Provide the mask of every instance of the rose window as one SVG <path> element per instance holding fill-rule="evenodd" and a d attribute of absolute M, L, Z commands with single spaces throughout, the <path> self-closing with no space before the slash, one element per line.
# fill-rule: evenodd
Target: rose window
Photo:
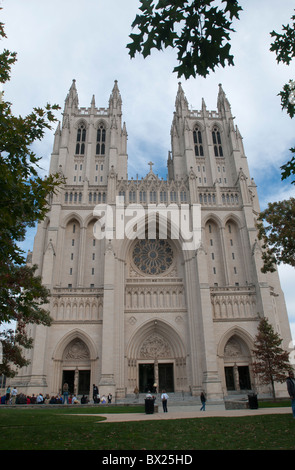
<path fill-rule="evenodd" d="M 144 273 L 150 275 L 157 275 L 165 272 L 172 265 L 173 259 L 173 252 L 171 247 L 169 243 L 165 240 L 147 240 L 145 239 L 137 241 L 133 250 L 133 260 L 136 267 Z"/>

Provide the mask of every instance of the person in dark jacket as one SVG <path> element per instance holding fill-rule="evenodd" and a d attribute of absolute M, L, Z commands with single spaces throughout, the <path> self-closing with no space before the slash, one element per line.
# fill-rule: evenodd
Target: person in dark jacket
<path fill-rule="evenodd" d="M 295 380 L 293 371 L 289 371 L 289 376 L 286 381 L 288 393 L 291 399 L 291 404 L 293 416 L 294 419 L 295 417 Z"/>
<path fill-rule="evenodd" d="M 202 392 L 200 398 L 202 406 L 201 405 L 200 411 L 205 411 L 206 399 L 204 392 Z"/>

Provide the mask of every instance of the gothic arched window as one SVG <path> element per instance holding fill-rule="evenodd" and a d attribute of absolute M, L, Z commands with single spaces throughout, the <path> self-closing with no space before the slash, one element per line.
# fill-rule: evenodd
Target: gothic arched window
<path fill-rule="evenodd" d="M 202 140 L 202 136 L 201 132 L 198 127 L 196 127 L 193 132 L 194 145 L 195 149 L 195 156 L 199 157 L 199 156 L 203 157 L 204 155 Z"/>
<path fill-rule="evenodd" d="M 96 155 L 105 155 L 105 149 L 106 135 L 106 131 L 105 127 L 101 124 L 97 130 L 96 149 Z"/>
<path fill-rule="evenodd" d="M 220 132 L 218 128 L 219 127 L 214 127 L 212 133 L 212 138 L 214 147 L 214 151 L 215 157 L 223 157 L 223 153 L 221 139 Z"/>
<path fill-rule="evenodd" d="M 86 128 L 84 124 L 80 124 L 80 125 L 77 131 L 76 151 L 76 155 L 84 155 L 85 153 L 86 132 Z"/>
<path fill-rule="evenodd" d="M 140 191 L 140 202 L 146 202 L 146 192 L 144 191 Z"/>

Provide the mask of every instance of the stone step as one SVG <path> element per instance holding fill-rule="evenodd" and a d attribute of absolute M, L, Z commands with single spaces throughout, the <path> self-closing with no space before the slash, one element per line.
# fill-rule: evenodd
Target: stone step
<path fill-rule="evenodd" d="M 188 393 L 178 392 L 174 392 L 172 393 L 168 393 L 170 406 L 177 405 L 177 406 L 184 405 L 189 405 L 200 404 L 200 398 L 192 395 Z M 137 396 L 130 394 L 123 398 L 117 398 L 116 401 L 117 404 L 135 404 L 144 403 L 146 397 L 146 393 L 141 393 Z M 161 393 L 151 394 L 156 398 L 155 402 L 158 404 L 161 403 Z"/>

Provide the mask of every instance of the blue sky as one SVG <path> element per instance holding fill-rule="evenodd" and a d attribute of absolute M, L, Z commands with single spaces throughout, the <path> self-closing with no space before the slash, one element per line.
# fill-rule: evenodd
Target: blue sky
<path fill-rule="evenodd" d="M 89 106 L 94 93 L 97 107 L 106 107 L 115 80 L 117 79 L 123 102 L 123 118 L 127 124 L 129 177 L 145 176 L 149 169 L 148 163 L 151 159 L 155 164 L 153 170 L 165 178 L 167 156 L 170 149 L 170 130 L 179 80 L 192 109 L 200 109 L 203 97 L 209 110 L 216 109 L 218 84 L 222 83 L 223 88 L 231 104 L 235 122 L 242 134 L 251 175 L 258 186 L 261 209 L 265 208 L 268 202 L 295 196 L 295 187 L 288 181 L 283 183 L 280 179 L 280 166 L 289 159 L 289 147 L 294 146 L 294 123 L 281 109 L 278 93 L 289 79 L 294 79 L 294 64 L 288 67 L 276 63 L 275 54 L 269 51 L 271 41 L 270 30 L 281 31 L 281 26 L 289 22 L 295 6 L 293 0 L 242 0 L 243 11 L 232 35 L 232 51 L 235 57 L 235 66 L 218 69 L 207 78 L 180 80 L 171 72 L 176 64 L 176 51 L 156 52 L 145 60 L 139 56 L 131 60 L 126 49 L 133 19 L 138 11 L 139 1 L 103 0 L 52 0 L 48 3 L 37 0 L 0 0 L 1 20 L 5 25 L 7 38 L 2 46 L 18 53 L 18 63 L 13 67 L 11 81 L 4 87 L 5 99 L 12 102 L 14 114 L 28 115 L 33 106 L 57 103 L 63 108 L 65 98 L 73 79 L 76 79 L 80 106 Z M 294 338 L 295 330 L 294 269 L 287 266 L 280 266 L 279 270 Z M 48 132 L 42 142 L 38 142 L 34 149 L 42 158 L 43 173 L 47 175 L 53 142 L 53 132 Z M 34 231 L 30 231 L 24 245 L 24 250 L 33 249 Z"/>

